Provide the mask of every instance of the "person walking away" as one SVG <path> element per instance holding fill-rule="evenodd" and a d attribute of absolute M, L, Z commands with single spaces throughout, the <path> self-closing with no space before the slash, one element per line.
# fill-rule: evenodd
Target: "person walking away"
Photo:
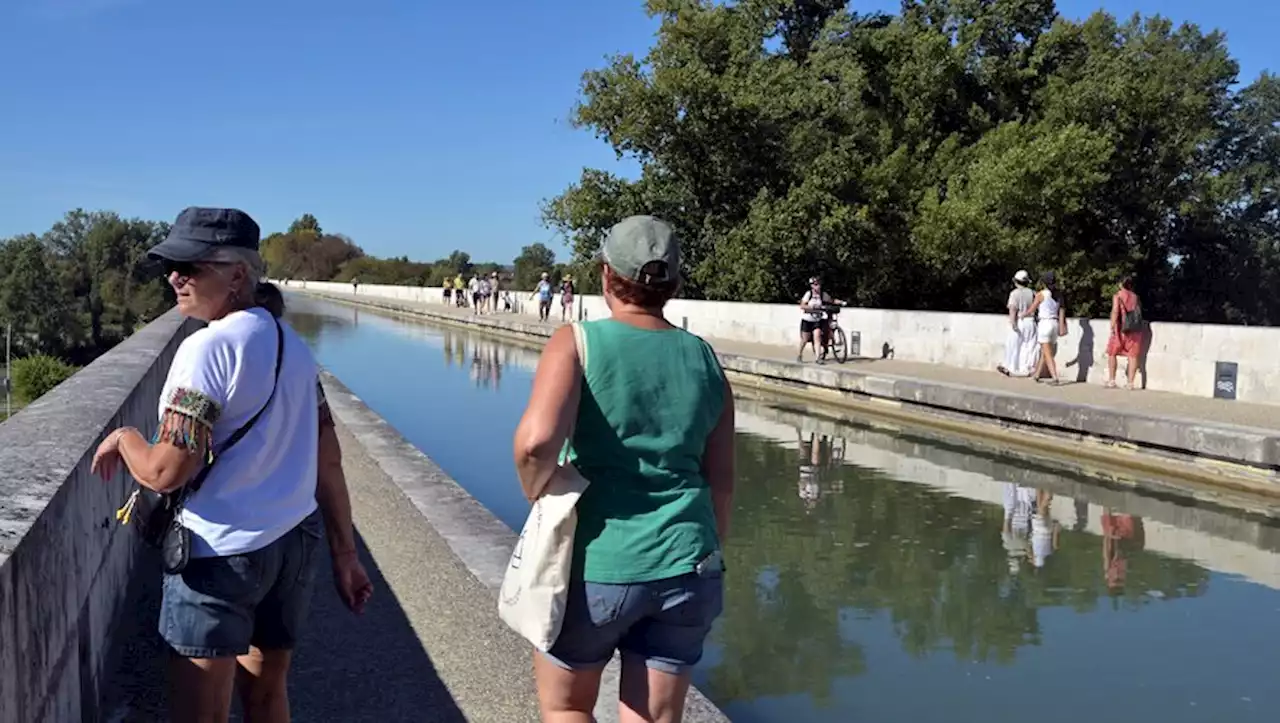
<path fill-rule="evenodd" d="M 1034 301 L 1035 293 L 1029 288 L 1030 278 L 1027 270 L 1018 270 L 1013 278 L 1015 287 L 1010 293 L 1007 303 L 1009 315 L 1010 331 L 1007 336 L 1004 362 L 996 368 L 1001 373 L 1007 376 L 1028 377 L 1039 362 L 1036 332 L 1036 320 L 1022 316 L 1030 307 Z"/>
<path fill-rule="evenodd" d="M 598 696 L 602 671 L 617 649 L 622 653 L 619 720 L 680 723 L 693 667 L 701 661 L 705 639 L 723 607 L 722 547 L 729 527 L 734 481 L 734 409 L 732 391 L 711 347 L 704 340 L 666 322 L 662 309 L 679 288 L 680 250 L 672 228 L 657 218 L 641 216 L 624 219 L 610 230 L 603 244 L 602 287 L 611 318 L 577 323 L 584 340 L 582 357 L 576 352 L 574 326 L 559 327 L 542 352 L 527 406 L 514 438 L 515 463 L 525 496 L 536 500 L 553 474 L 568 439 L 568 457 L 590 484 L 577 504 L 572 570 L 562 630 L 550 650 L 535 653 L 535 676 L 543 722 L 589 723 Z"/>
<path fill-rule="evenodd" d="M 238 681 L 246 720 L 262 723 L 284 723 L 290 719 L 286 682 L 293 650 L 307 617 L 321 536 L 327 532 L 335 583 L 345 605 L 358 614 L 373 592 L 367 574 L 358 559 L 338 441 L 309 348 L 281 318 L 284 303 L 278 289 L 264 281 L 257 222 L 239 209 L 188 208 L 179 215 L 165 240 L 149 251 L 150 258 L 162 260 L 182 314 L 208 323 L 181 342 L 174 355 L 159 401 L 159 429 L 151 442 L 129 426 L 113 430 L 97 448 L 91 467 L 105 479 L 113 479 L 122 464 L 142 488 L 186 496 L 176 518 L 190 535 L 189 562 L 165 573 L 159 621 L 160 634 L 169 646 L 170 719 L 179 723 L 220 723 L 228 720 L 234 686 Z M 136 496 L 120 510 L 127 520 Z"/>
<path fill-rule="evenodd" d="M 443 282 L 443 303 L 447 306 L 451 304 L 452 300 L 452 285 L 451 280 L 445 279 Z"/>
<path fill-rule="evenodd" d="M 1119 356 L 1124 355 L 1127 359 L 1126 373 L 1127 377 L 1126 390 L 1134 390 L 1139 364 L 1139 358 L 1143 340 L 1144 322 L 1140 297 L 1133 290 L 1134 280 L 1132 275 L 1126 275 L 1121 282 L 1120 288 L 1114 296 L 1110 317 L 1110 335 L 1107 346 L 1108 368 L 1107 388 L 1116 388 L 1116 376 Z"/>
<path fill-rule="evenodd" d="M 572 308 L 574 299 L 574 285 L 571 275 L 566 275 L 562 280 L 560 288 L 562 312 L 562 323 L 566 323 L 573 320 Z"/>
<path fill-rule="evenodd" d="M 493 313 L 497 313 L 500 293 L 500 279 L 499 275 L 496 271 L 491 273 L 489 282 L 490 292 L 490 308 Z"/>
<path fill-rule="evenodd" d="M 481 278 L 478 287 L 480 300 L 478 304 L 478 313 L 485 314 L 489 313 L 491 287 L 488 278 Z"/>
<path fill-rule="evenodd" d="M 843 305 L 845 301 L 833 299 L 822 290 L 821 281 L 817 276 L 809 278 L 810 289 L 801 297 L 800 304 L 802 315 L 800 330 L 801 342 L 797 358 L 798 363 L 803 363 L 803 352 L 806 345 L 813 347 L 817 363 L 823 363 L 827 355 L 827 347 L 830 330 L 830 320 L 824 309 L 827 305 L 836 304 Z"/>
<path fill-rule="evenodd" d="M 1058 290 L 1055 273 L 1047 270 L 1041 277 L 1041 287 L 1032 304 L 1024 314 L 1027 318 L 1036 317 L 1036 333 L 1041 352 L 1039 361 L 1032 375 L 1034 381 L 1039 382 L 1045 371 L 1049 373 L 1055 386 L 1061 384 L 1056 364 L 1055 355 L 1057 339 L 1067 333 L 1065 314 L 1065 305 Z"/>
<path fill-rule="evenodd" d="M 456 275 L 453 282 L 454 286 L 455 302 L 458 308 L 465 306 L 466 302 L 465 282 L 461 273 Z"/>
<path fill-rule="evenodd" d="M 543 272 L 534 292 L 529 299 L 537 298 L 539 305 L 539 320 L 544 322 L 549 321 L 549 317 L 553 292 L 548 273 Z"/>

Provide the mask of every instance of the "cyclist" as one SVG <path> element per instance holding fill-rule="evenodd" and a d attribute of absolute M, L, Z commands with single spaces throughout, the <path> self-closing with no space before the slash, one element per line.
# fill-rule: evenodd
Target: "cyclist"
<path fill-rule="evenodd" d="M 822 290 L 820 279 L 816 276 L 809 279 L 809 288 L 800 301 L 802 316 L 800 330 L 801 342 L 796 362 L 803 362 L 803 352 L 806 345 L 813 346 L 818 363 L 823 363 L 827 355 L 827 347 L 829 343 L 830 321 L 824 307 L 834 304 L 845 305 L 845 301 L 833 298 Z M 815 331 L 817 336 L 815 346 Z"/>

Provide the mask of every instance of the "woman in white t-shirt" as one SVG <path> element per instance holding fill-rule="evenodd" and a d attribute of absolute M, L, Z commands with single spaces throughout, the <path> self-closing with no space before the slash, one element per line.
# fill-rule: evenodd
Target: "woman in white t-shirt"
<path fill-rule="evenodd" d="M 159 401 L 159 429 L 151 443 L 132 427 L 113 430 L 97 449 L 92 467 L 105 478 L 112 478 L 122 463 L 141 487 L 185 499 L 177 518 L 190 534 L 190 561 L 165 571 L 159 631 L 171 649 L 171 718 L 180 721 L 226 721 L 238 668 L 244 668 L 242 697 L 248 721 L 286 721 L 289 717 L 286 679 L 294 646 L 307 613 L 324 517 L 338 593 L 353 611 L 359 612 L 371 594 L 371 585 L 357 555 L 338 443 L 310 351 L 280 317 L 284 304 L 277 288 L 260 282 L 259 227 L 246 213 L 232 209 L 188 208 L 179 215 L 167 238 L 148 253 L 163 262 L 182 314 L 209 323 L 185 339 L 177 349 Z"/>
<path fill-rule="evenodd" d="M 1037 340 L 1041 348 L 1040 359 L 1031 377 L 1039 383 L 1044 372 L 1048 371 L 1055 386 L 1061 383 L 1056 365 L 1055 350 L 1057 339 L 1067 333 L 1065 304 L 1057 288 L 1055 272 L 1047 271 L 1042 275 L 1041 288 L 1030 307 L 1021 315 L 1025 318 L 1035 317 Z"/>

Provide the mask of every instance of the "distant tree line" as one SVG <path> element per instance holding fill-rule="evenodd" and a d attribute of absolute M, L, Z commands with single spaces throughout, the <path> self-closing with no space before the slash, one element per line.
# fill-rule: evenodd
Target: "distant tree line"
<path fill-rule="evenodd" d="M 13 352 L 18 357 L 48 355 L 77 366 L 84 365 L 172 306 L 172 292 L 146 257 L 146 251 L 168 233 L 168 223 L 123 218 L 109 211 L 87 212 L 77 208 L 41 235 L 28 234 L 0 240 L 0 335 L 5 324 L 13 324 Z"/>
<path fill-rule="evenodd" d="M 168 235 L 168 222 L 122 218 L 115 212 L 75 209 L 42 234 L 26 234 L 0 240 L 0 345 L 6 324 L 12 324 L 13 356 L 33 359 L 27 366 L 15 362 L 14 377 L 34 380 L 24 386 L 23 401 L 31 401 L 80 366 L 85 365 L 173 306 L 174 296 L 157 265 L 146 258 L 147 250 Z M 261 251 L 271 277 L 384 284 L 439 285 L 446 279 L 499 272 L 510 287 L 531 290 L 542 272 L 559 279 L 568 270 L 556 262 L 554 251 L 539 242 L 526 246 L 512 263 L 473 262 L 469 254 L 460 250 L 434 262 L 410 261 L 407 257 L 379 258 L 368 255 L 347 236 L 324 232 L 315 216 L 304 213 L 284 233 L 273 233 L 263 239 Z"/>
<path fill-rule="evenodd" d="M 634 180 L 593 169 L 543 208 L 545 223 L 570 238 L 578 262 L 594 257 L 609 226 L 630 213 L 653 213 L 673 222 L 685 240 L 687 296 L 774 303 L 795 300 L 810 275 L 821 274 L 833 290 L 865 307 L 999 311 L 1015 270 L 1056 270 L 1076 315 L 1106 313 L 1117 280 L 1135 271 L 1150 314 L 1184 321 L 1280 324 L 1280 222 L 1280 77 L 1266 72 L 1237 86 L 1238 69 L 1221 34 L 1151 16 L 1121 20 L 1101 11 L 1079 22 L 1060 16 L 1052 0 L 902 0 L 900 14 L 858 13 L 842 0 L 647 0 L 647 10 L 661 22 L 656 41 L 645 57 L 621 55 L 585 75 L 573 120 L 642 168 Z"/>
<path fill-rule="evenodd" d="M 272 278 L 348 282 L 358 279 L 359 283 L 428 286 L 441 286 L 445 280 L 454 280 L 459 274 L 467 281 L 474 275 L 486 276 L 498 271 L 507 284 L 522 290 L 532 290 L 543 272 L 557 279 L 578 269 L 556 263 L 555 253 L 543 243 L 534 243 L 523 247 L 519 256 L 507 264 L 491 261 L 474 263 L 469 253 L 457 249 L 446 257 L 430 262 L 412 261 L 406 256 L 383 258 L 368 255 L 346 235 L 325 233 L 314 215 L 304 214 L 283 233 L 273 233 L 263 240 L 262 253 Z M 588 281 L 583 291 L 589 291 L 593 281 Z"/>

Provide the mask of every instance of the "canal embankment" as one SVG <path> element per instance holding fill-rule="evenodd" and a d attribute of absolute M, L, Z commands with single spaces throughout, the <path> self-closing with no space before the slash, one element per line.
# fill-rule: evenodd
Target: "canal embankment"
<path fill-rule="evenodd" d="M 1211 399 L 1160 392 L 1129 392 L 1079 385 L 1052 387 L 983 372 L 888 360 L 852 360 L 844 365 L 797 363 L 790 347 L 708 339 L 739 386 L 750 386 L 769 393 L 835 405 L 886 418 L 934 426 L 945 431 L 1061 457 L 1175 480 L 1203 498 L 1238 495 L 1280 496 L 1280 423 L 1273 406 Z M 506 338 L 541 341 L 558 326 L 520 314 L 479 315 L 437 303 L 406 301 L 370 295 L 364 288 L 357 294 L 290 287 L 292 291 L 429 320 L 435 323 L 478 329 Z"/>

